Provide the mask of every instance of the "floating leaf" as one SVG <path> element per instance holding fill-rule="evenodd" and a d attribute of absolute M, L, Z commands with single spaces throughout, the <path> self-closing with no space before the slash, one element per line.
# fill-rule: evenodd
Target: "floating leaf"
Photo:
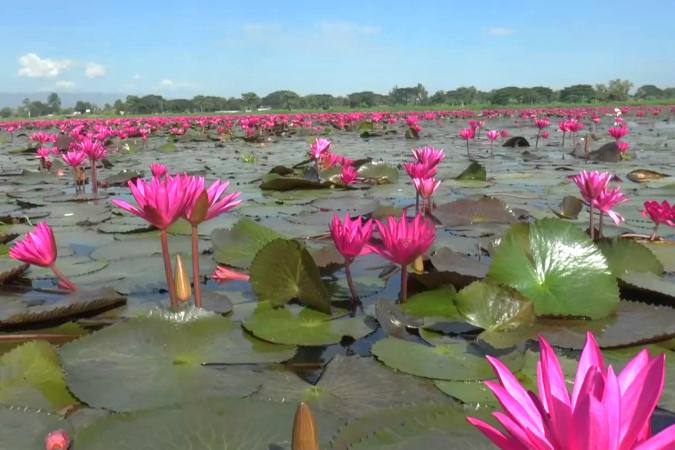
<path fill-rule="evenodd" d="M 434 216 L 438 218 L 443 225 L 449 227 L 479 223 L 512 223 L 516 222 L 516 218 L 513 213 L 504 202 L 495 198 L 485 196 L 478 198 L 464 198 L 449 203 L 438 205 L 433 212 Z"/>
<path fill-rule="evenodd" d="M 394 372 L 385 367 L 372 358 L 336 355 L 326 367 L 317 385 L 309 384 L 299 379 L 295 374 L 289 373 L 286 378 L 279 378 L 265 384 L 252 398 L 287 402 L 307 402 L 315 410 L 329 411 L 341 417 L 352 418 L 405 403 L 425 401 L 444 402 L 443 396 L 437 393 L 429 381 L 408 375 Z"/>
<path fill-rule="evenodd" d="M 456 290 L 451 286 L 428 291 L 413 295 L 409 298 L 407 303 L 401 305 L 401 308 L 407 313 L 414 316 L 425 318 L 425 323 L 439 321 L 460 321 L 464 320 L 455 305 L 454 301 L 457 294 Z"/>
<path fill-rule="evenodd" d="M 620 280 L 627 285 L 648 293 L 657 294 L 667 297 L 671 306 L 675 306 L 675 284 L 665 280 L 659 276 L 649 272 L 638 272 L 630 271 L 622 274 Z"/>
<path fill-rule="evenodd" d="M 648 248 L 657 258 L 662 264 L 665 271 L 668 272 L 675 272 L 675 241 L 667 240 L 658 240 L 656 241 L 639 241 L 640 244 Z"/>
<path fill-rule="evenodd" d="M 528 226 L 514 226 L 503 238 L 493 257 L 489 277 L 519 291 L 533 302 L 535 314 L 539 316 L 581 316 L 598 319 L 607 316 L 615 310 L 619 300 L 618 288 L 615 277 L 610 272 L 606 259 L 590 239 L 574 224 L 557 219 L 541 219 Z"/>
<path fill-rule="evenodd" d="M 77 434 L 77 449 L 94 450 L 108 450 L 113 442 L 115 450 L 136 450 L 144 448 L 160 448 L 164 450 L 209 449 L 289 449 L 296 404 L 265 402 L 243 399 L 226 399 L 211 399 L 196 403 L 184 405 L 180 408 L 165 408 L 126 414 L 113 415 L 99 420 Z M 329 440 L 339 423 L 334 417 L 328 414 L 314 411 L 321 448 L 327 448 Z"/>
<path fill-rule="evenodd" d="M 415 375 L 428 378 L 450 380 L 480 380 L 492 377 L 492 371 L 484 356 L 479 353 L 470 343 L 459 339 L 455 340 L 447 339 L 435 346 L 428 346 L 391 337 L 388 337 L 374 344 L 371 351 L 378 359 L 391 368 Z M 514 364 L 518 365 L 517 356 Z"/>
<path fill-rule="evenodd" d="M 181 322 L 155 317 L 136 319 L 116 324 L 63 346 L 61 356 L 70 390 L 79 398 L 91 406 L 107 408 L 117 411 L 127 411 L 157 407 L 217 396 L 245 396 L 258 389 L 265 375 L 242 366 L 232 366 L 216 369 L 203 365 L 207 363 L 229 364 L 267 363 L 285 361 L 294 355 L 295 347 L 274 345 L 249 337 L 236 324 L 217 315 Z"/>
<path fill-rule="evenodd" d="M 437 270 L 443 272 L 453 272 L 458 274 L 465 278 L 464 285 L 468 284 L 476 280 L 484 278 L 487 274 L 489 269 L 488 265 L 480 262 L 474 258 L 455 252 L 445 246 L 431 253 L 430 261 Z"/>
<path fill-rule="evenodd" d="M 613 239 L 604 239 L 598 242 L 598 246 L 606 258 L 610 269 L 616 277 L 620 277 L 627 272 L 649 272 L 659 276 L 663 273 L 663 266 L 650 250 L 644 246 L 630 239 L 615 238 Z"/>
<path fill-rule="evenodd" d="M 458 311 L 469 323 L 487 330 L 506 330 L 519 327 L 532 321 L 534 317 L 531 302 L 519 295 L 517 291 L 504 287 L 489 281 L 476 281 L 463 289 L 457 294 L 455 302 Z"/>
<path fill-rule="evenodd" d="M 242 218 L 230 229 L 218 229 L 213 232 L 212 239 L 215 259 L 218 263 L 240 268 L 248 268 L 256 254 L 269 242 L 282 237 L 279 233 L 269 228 L 259 224 L 248 218 Z"/>
<path fill-rule="evenodd" d="M 25 409 L 11 408 L 0 408 L 0 422 L 2 425 L 0 428 L 0 449 L 17 450 L 41 449 L 45 448 L 45 438 L 49 432 L 59 429 L 64 429 L 68 430 L 70 428 L 67 422 L 56 415 L 38 411 L 33 411 Z"/>
<path fill-rule="evenodd" d="M 568 195 L 568 196 L 563 197 L 558 210 L 551 210 L 559 217 L 565 219 L 576 219 L 581 211 L 584 205 L 582 200 L 577 197 Z"/>
<path fill-rule="evenodd" d="M 59 362 L 58 354 L 52 345 L 44 341 L 32 341 L 18 347 L 0 357 L 0 404 L 8 406 L 17 406 L 54 411 L 58 411 L 64 408 L 77 403 L 66 388 L 63 371 Z"/>
<path fill-rule="evenodd" d="M 626 175 L 628 179 L 634 182 L 639 183 L 661 179 L 665 177 L 669 177 L 670 175 L 647 169 L 637 169 L 630 172 Z"/>
<path fill-rule="evenodd" d="M 459 180 L 469 180 L 486 181 L 486 171 L 485 167 L 476 161 L 472 161 L 468 167 L 460 174 L 454 179 Z"/>
<path fill-rule="evenodd" d="M 368 182 L 379 184 L 396 183 L 398 180 L 399 174 L 396 168 L 382 161 L 372 161 L 374 162 L 369 162 L 360 166 L 357 171 L 359 177 L 364 179 Z"/>
<path fill-rule="evenodd" d="M 51 294 L 43 292 L 31 292 L 23 295 L 13 294 L 6 294 L 0 305 L 0 328 L 15 328 L 19 326 L 25 326 L 47 321 L 65 321 L 70 318 L 97 313 L 124 304 L 127 299 L 110 288 L 102 288 L 94 291 L 84 290 L 69 294 Z"/>
<path fill-rule="evenodd" d="M 319 181 L 315 179 L 300 177 L 283 176 L 273 173 L 271 173 L 264 176 L 263 181 L 260 186 L 261 189 L 265 190 L 286 191 L 300 189 L 324 189 L 332 186 L 332 182 L 323 181 Z"/>
<path fill-rule="evenodd" d="M 409 328 L 419 328 L 423 323 L 407 315 L 402 309 L 403 305 L 400 307 L 385 299 L 378 299 L 375 305 L 375 317 L 378 322 L 387 335 L 393 336 L 402 339 L 415 340 L 414 336 L 410 335 L 407 330 Z"/>
<path fill-rule="evenodd" d="M 273 306 L 282 306 L 294 299 L 325 313 L 330 314 L 330 296 L 321 279 L 318 267 L 305 247 L 297 241 L 293 240 L 276 239 L 270 242 L 258 252 L 251 264 L 250 274 L 252 287 L 259 301 L 269 302 Z"/>
<path fill-rule="evenodd" d="M 344 318 L 333 319 L 330 315 L 307 308 L 284 308 L 274 309 L 267 303 L 259 303 L 251 317 L 243 323 L 244 328 L 257 337 L 266 341 L 280 344 L 314 346 L 319 346 L 333 344 L 340 342 L 344 336 L 350 336 L 356 340 L 369 334 L 374 330 L 367 326 L 362 317 Z"/>

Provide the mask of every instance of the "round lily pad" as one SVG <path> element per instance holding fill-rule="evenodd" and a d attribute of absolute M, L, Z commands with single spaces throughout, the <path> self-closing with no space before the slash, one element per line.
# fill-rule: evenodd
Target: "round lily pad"
<path fill-rule="evenodd" d="M 277 239 L 270 242 L 257 253 L 251 265 L 250 274 L 252 287 L 259 300 L 268 302 L 273 306 L 283 306 L 291 300 L 296 299 L 309 306 L 325 313 L 331 313 L 330 296 L 321 279 L 319 270 L 307 249 L 299 241 L 291 240 Z"/>
<path fill-rule="evenodd" d="M 279 344 L 311 346 L 320 346 L 338 343 L 345 336 L 350 336 L 356 340 L 369 334 L 373 331 L 364 321 L 362 317 L 346 317 L 334 318 L 328 315 L 309 308 L 281 308 L 275 309 L 268 303 L 259 303 L 254 312 L 243 324 L 245 328 L 257 337 L 263 340 Z"/>
<path fill-rule="evenodd" d="M 248 268 L 258 251 L 263 248 L 266 244 L 275 239 L 284 237 L 272 229 L 259 224 L 248 218 L 242 218 L 230 229 L 218 229 L 214 231 L 211 237 L 213 245 L 214 257 L 218 263 L 240 268 Z"/>
<path fill-rule="evenodd" d="M 407 303 L 400 305 L 401 309 L 412 316 L 425 318 L 425 323 L 437 321 L 449 321 L 464 320 L 455 305 L 456 290 L 451 286 L 449 286 L 416 294 L 410 297 Z"/>
<path fill-rule="evenodd" d="M 620 277 L 627 272 L 650 272 L 658 276 L 662 274 L 664 270 L 663 265 L 649 249 L 639 243 L 629 239 L 616 238 L 602 240 L 597 244 L 607 259 L 611 271 L 616 277 Z"/>
<path fill-rule="evenodd" d="M 574 224 L 557 219 L 541 219 L 528 226 L 520 224 L 513 227 L 503 238 L 493 257 L 489 273 L 490 278 L 517 290 L 533 302 L 535 314 L 539 316 L 572 316 L 596 319 L 608 316 L 614 311 L 619 301 L 618 285 L 608 266 L 607 260 L 591 240 Z"/>
<path fill-rule="evenodd" d="M 114 325 L 65 345 L 60 351 L 69 387 L 76 396 L 92 406 L 108 408 L 117 411 L 127 411 L 175 404 L 191 400 L 225 395 L 246 396 L 258 388 L 265 377 L 263 372 L 257 372 L 243 366 L 231 366 L 217 369 L 203 365 L 207 363 L 232 364 L 283 362 L 294 355 L 296 348 L 266 343 L 245 335 L 239 327 L 228 319 L 216 316 L 195 319 L 185 322 L 177 322 L 159 317 L 136 319 Z"/>
<path fill-rule="evenodd" d="M 58 411 L 77 402 L 67 390 L 63 373 L 56 350 L 52 345 L 44 341 L 32 341 L 18 347 L 0 357 L 0 404 L 8 406 L 18 406 L 51 411 Z"/>
<path fill-rule="evenodd" d="M 187 449 L 290 449 L 296 404 L 290 403 L 263 402 L 245 399 L 231 399 L 224 398 L 183 405 L 179 408 L 165 408 L 110 416 L 99 420 L 77 434 L 77 448 L 84 450 L 107 450 L 113 447 L 119 450 L 136 450 L 144 448 L 154 448 L 182 450 Z M 327 448 L 330 438 L 340 424 L 330 413 L 312 411 L 316 421 L 321 448 Z"/>
<path fill-rule="evenodd" d="M 476 281 L 463 289 L 457 294 L 455 302 L 458 311 L 469 323 L 487 330 L 506 330 L 516 328 L 531 322 L 534 318 L 531 302 L 523 297 L 516 291 L 489 281 Z"/>

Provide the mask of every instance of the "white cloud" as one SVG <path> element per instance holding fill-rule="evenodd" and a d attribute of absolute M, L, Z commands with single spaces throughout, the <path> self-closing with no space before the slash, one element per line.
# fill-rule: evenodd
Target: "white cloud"
<path fill-rule="evenodd" d="M 364 25 L 348 22 L 323 22 L 318 24 L 317 23 L 317 28 L 325 34 L 332 36 L 336 36 L 345 35 L 349 36 L 366 34 L 370 35 L 380 33 L 380 28 L 368 25 Z"/>
<path fill-rule="evenodd" d="M 66 90 L 70 90 L 74 89 L 76 85 L 74 82 L 65 80 L 60 80 L 55 83 L 55 87 L 58 89 Z"/>
<path fill-rule="evenodd" d="M 138 80 L 142 79 L 142 76 L 139 74 L 134 74 L 132 77 L 133 80 Z"/>
<path fill-rule="evenodd" d="M 99 78 L 105 76 L 106 72 L 106 68 L 103 65 L 91 62 L 85 63 L 85 76 L 88 78 Z"/>
<path fill-rule="evenodd" d="M 162 79 L 159 84 L 161 87 L 170 88 L 174 87 L 175 86 L 175 82 L 173 80 L 167 79 Z"/>
<path fill-rule="evenodd" d="M 18 60 L 20 67 L 18 73 L 19 76 L 33 78 L 53 78 L 57 77 L 66 69 L 71 65 L 71 61 L 66 59 L 60 60 L 55 59 L 43 58 L 34 53 L 29 53 L 19 57 Z"/>
<path fill-rule="evenodd" d="M 193 88 L 194 84 L 190 82 L 182 81 L 177 81 L 169 79 L 163 79 L 158 83 L 157 88 L 166 91 L 174 91 L 188 89 Z"/>
<path fill-rule="evenodd" d="M 487 30 L 489 35 L 502 37 L 503 36 L 508 36 L 514 34 L 515 30 L 512 29 L 507 27 L 492 27 Z"/>

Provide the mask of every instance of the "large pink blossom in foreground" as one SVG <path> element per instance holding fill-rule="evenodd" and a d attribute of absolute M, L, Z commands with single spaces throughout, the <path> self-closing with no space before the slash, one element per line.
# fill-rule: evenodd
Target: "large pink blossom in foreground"
<path fill-rule="evenodd" d="M 125 201 L 118 199 L 112 199 L 113 204 L 144 219 L 160 230 L 164 230 L 176 221 L 184 213 L 192 192 L 179 174 L 173 177 L 168 176 L 162 179 L 154 178 L 149 182 L 139 178 L 135 181 L 129 181 L 128 185 L 138 206 L 132 205 Z"/>
<path fill-rule="evenodd" d="M 419 163 L 426 164 L 430 166 L 437 166 L 445 157 L 445 153 L 443 149 L 432 147 L 421 147 L 412 150 L 413 156 L 415 160 Z"/>
<path fill-rule="evenodd" d="M 204 190 L 207 192 L 208 206 L 205 217 L 197 219 L 197 222 L 214 218 L 228 211 L 241 204 L 240 196 L 240 192 L 234 192 L 224 195 L 229 186 L 229 182 L 216 179 L 209 187 L 205 189 L 205 179 L 202 177 L 192 177 L 185 175 L 183 178 L 183 184 L 190 193 L 188 199 L 185 209 L 185 217 L 190 223 L 195 223 L 194 211 L 197 201 Z"/>
<path fill-rule="evenodd" d="M 612 178 L 611 174 L 607 172 L 589 171 L 583 170 L 578 174 L 569 178 L 577 185 L 584 200 L 590 204 L 607 189 L 609 182 Z"/>
<path fill-rule="evenodd" d="M 487 357 L 497 376 L 497 380 L 486 382 L 487 387 L 493 392 L 504 410 L 492 414 L 503 427 L 503 431 L 477 418 L 471 417 L 467 419 L 498 447 L 504 450 L 670 450 L 675 448 L 675 424 L 655 435 L 651 433 L 650 420 L 663 389 L 665 374 L 665 355 L 651 357 L 647 350 L 640 351 L 617 376 L 611 366 L 606 367 L 602 354 L 590 331 L 578 365 L 573 389 L 570 396 L 560 364 L 550 344 L 543 337 L 539 338 L 541 355 L 537 367 L 538 395 L 525 389 L 505 365 L 495 358 Z"/>
<path fill-rule="evenodd" d="M 373 222 L 370 220 L 364 222 L 359 216 L 352 220 L 347 212 L 345 216 L 344 222 L 340 221 L 339 215 L 335 214 L 329 227 L 331 236 L 335 246 L 338 251 L 346 260 L 351 261 L 357 256 L 366 254 L 371 252 L 371 247 L 367 244 L 371 238 L 373 230 Z"/>

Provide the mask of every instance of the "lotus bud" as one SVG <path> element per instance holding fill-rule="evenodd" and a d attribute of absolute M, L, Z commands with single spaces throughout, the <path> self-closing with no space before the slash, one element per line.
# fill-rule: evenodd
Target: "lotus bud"
<path fill-rule="evenodd" d="M 70 444 L 70 440 L 68 435 L 66 431 L 61 429 L 50 432 L 45 439 L 45 450 L 68 450 Z"/>
<path fill-rule="evenodd" d="M 297 408 L 294 420 L 292 440 L 292 450 L 319 450 L 319 446 L 317 436 L 316 424 L 312 413 L 309 407 L 305 402 L 301 402 Z"/>
<path fill-rule="evenodd" d="M 423 273 L 424 271 L 424 263 L 423 258 L 424 257 L 420 256 L 414 260 L 413 265 L 413 270 L 417 273 Z"/>
<path fill-rule="evenodd" d="M 186 302 L 190 299 L 192 294 L 191 289 L 190 280 L 186 270 L 183 263 L 181 255 L 177 253 L 176 257 L 175 272 L 175 285 L 176 295 L 178 300 Z"/>

